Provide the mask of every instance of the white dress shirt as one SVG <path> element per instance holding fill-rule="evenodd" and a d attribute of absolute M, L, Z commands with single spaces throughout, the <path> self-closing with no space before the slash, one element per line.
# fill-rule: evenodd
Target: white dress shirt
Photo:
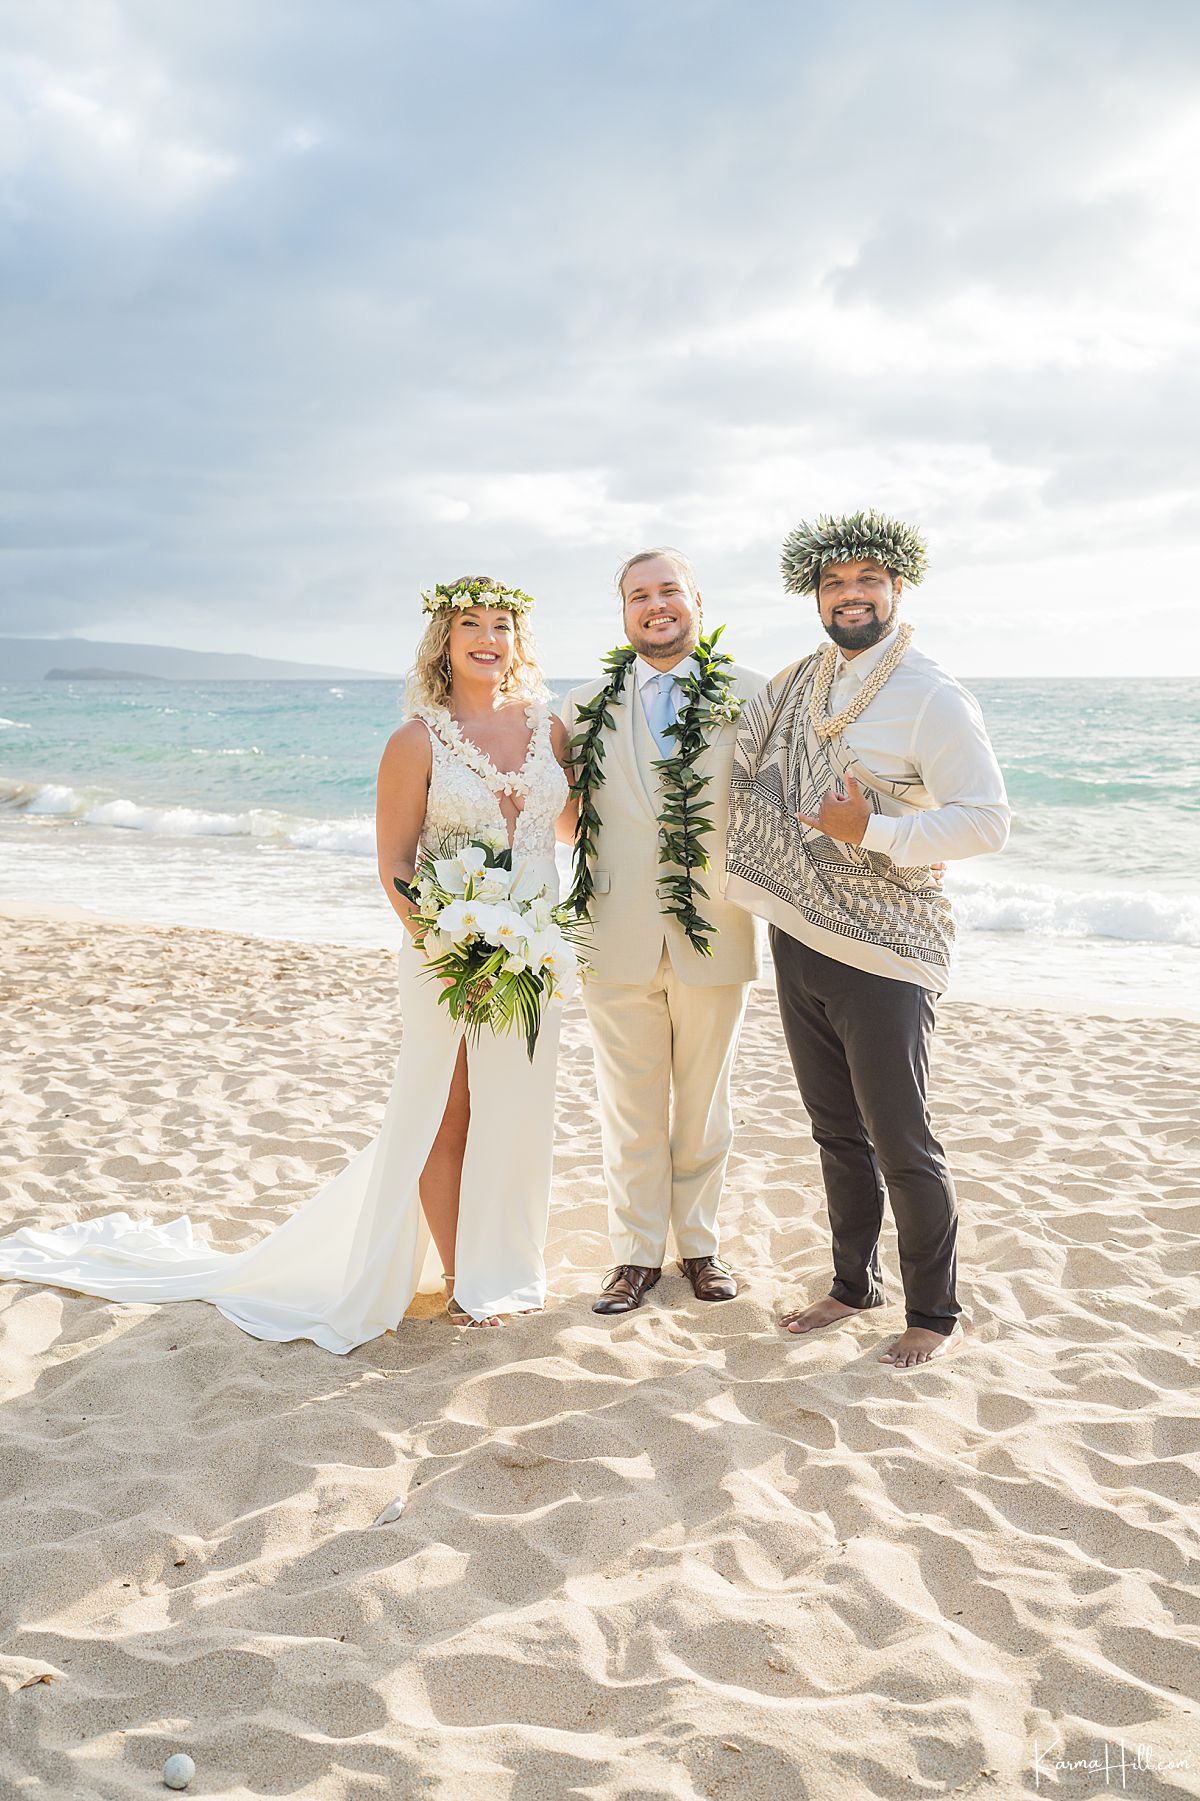
<path fill-rule="evenodd" d="M 871 814 L 861 848 L 886 854 L 901 867 L 918 867 L 1002 850 L 1007 840 L 1011 816 L 1002 775 L 975 698 L 929 657 L 910 644 L 902 662 L 863 712 L 845 731 L 841 739 L 863 771 L 864 782 L 898 783 L 904 798 L 900 801 L 880 786 L 880 805 L 899 809 Z M 829 711 L 833 716 L 849 705 L 894 641 L 894 630 L 876 645 L 852 658 L 841 656 L 830 694 Z"/>

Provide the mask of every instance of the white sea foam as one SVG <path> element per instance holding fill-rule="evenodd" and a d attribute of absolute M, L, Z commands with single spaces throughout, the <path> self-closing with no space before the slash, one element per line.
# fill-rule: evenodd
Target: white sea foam
<path fill-rule="evenodd" d="M 13 729 L 31 729 L 30 722 L 24 722 L 3 717 L 0 717 L 0 729 L 10 728 Z"/>
<path fill-rule="evenodd" d="M 270 827 L 263 830 L 255 813 L 241 814 L 213 813 L 194 808 L 175 806 L 154 809 L 123 798 L 85 807 L 80 816 L 84 823 L 139 831 L 167 837 L 202 837 L 277 836 L 278 832 Z"/>
<path fill-rule="evenodd" d="M 1024 932 L 1064 938 L 1102 938 L 1194 946 L 1200 946 L 1200 895 L 1114 888 L 1081 890 L 1041 884 L 975 878 L 961 870 L 953 870 L 946 884 L 960 925 L 975 930 Z"/>
<path fill-rule="evenodd" d="M 1171 893 L 1134 887 L 1081 888 L 1010 879 L 962 865 L 952 868 L 947 885 L 961 929 L 1019 934 L 1045 939 L 1108 940 L 1200 948 L 1200 892 Z M 243 839 L 255 846 L 312 851 L 358 860 L 375 856 L 375 836 L 370 817 L 317 818 L 261 808 L 232 813 L 179 804 L 152 805 L 93 789 L 50 783 L 23 783 L 0 777 L 0 814 L 72 821 L 78 825 L 134 832 L 168 840 Z"/>
<path fill-rule="evenodd" d="M 362 856 L 374 856 L 376 851 L 374 822 L 368 819 L 334 819 L 293 826 L 289 834 L 289 842 L 297 847 Z"/>
<path fill-rule="evenodd" d="M 9 814 L 70 819 L 84 825 L 134 831 L 167 838 L 245 838 L 298 848 L 367 857 L 375 854 L 374 826 L 369 818 L 313 819 L 265 809 L 254 809 L 236 813 L 211 811 L 182 805 L 153 806 L 122 797 L 102 796 L 98 791 L 53 784 L 28 784 L 0 778 L 0 809 Z"/>
<path fill-rule="evenodd" d="M 23 804 L 19 798 L 14 798 L 14 804 L 29 814 L 44 816 L 71 816 L 81 810 L 80 796 L 72 788 L 55 784 L 47 784 L 37 788 L 29 789 L 29 798 Z"/>

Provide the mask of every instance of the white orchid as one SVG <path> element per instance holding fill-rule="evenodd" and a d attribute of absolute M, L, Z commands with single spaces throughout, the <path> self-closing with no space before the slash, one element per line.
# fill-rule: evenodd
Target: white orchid
<path fill-rule="evenodd" d="M 490 929 L 495 908 L 487 904 L 472 900 L 453 900 L 439 915 L 438 926 L 441 932 L 449 937 L 457 945 L 471 938 L 485 936 Z"/>
<path fill-rule="evenodd" d="M 452 901 L 443 908 L 437 919 L 437 935 L 455 945 L 472 934 L 466 924 L 467 904 L 462 899 Z"/>
<path fill-rule="evenodd" d="M 497 947 L 512 950 L 523 944 L 525 932 L 525 921 L 520 912 L 510 904 L 500 903 L 489 907 L 489 920 L 481 933 L 487 942 Z"/>
<path fill-rule="evenodd" d="M 457 855 L 457 860 L 465 876 L 470 877 L 478 876 L 484 869 L 487 863 L 487 854 L 485 849 L 475 844 L 471 844 L 464 847 Z"/>
<path fill-rule="evenodd" d="M 552 924 L 543 931 L 530 934 L 527 943 L 527 952 L 531 965 L 544 971 L 556 980 L 573 976 L 578 964 L 578 954 L 557 925 Z"/>

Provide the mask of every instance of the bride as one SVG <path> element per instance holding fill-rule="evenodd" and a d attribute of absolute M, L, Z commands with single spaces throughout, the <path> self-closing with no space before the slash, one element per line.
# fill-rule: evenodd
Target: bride
<path fill-rule="evenodd" d="M 409 684 L 409 719 L 390 737 L 378 770 L 377 829 L 380 881 L 407 931 L 398 962 L 403 1031 L 399 1060 L 379 1135 L 344 1170 L 259 1243 L 240 1253 L 221 1253 L 194 1237 L 186 1217 L 161 1226 L 120 1213 L 45 1231 L 29 1228 L 0 1241 L 0 1276 L 47 1283 L 128 1303 L 204 1299 L 248 1333 L 269 1341 L 304 1338 L 342 1354 L 398 1325 L 417 1289 L 437 1289 L 445 1279 L 449 1313 L 468 1326 L 500 1326 L 502 1314 L 537 1311 L 545 1300 L 544 1245 L 547 1227 L 560 1007 L 548 1009 L 531 1063 L 520 1031 L 469 1040 L 438 1001 L 438 986 L 416 941 L 408 887 L 422 850 L 437 853 L 449 839 L 482 838 L 512 846 L 514 872 L 525 867 L 556 897 L 555 835 L 573 836 L 573 805 L 568 800 L 565 727 L 553 713 L 526 633 L 530 597 L 488 578 L 462 578 L 423 597 L 429 618 Z"/>

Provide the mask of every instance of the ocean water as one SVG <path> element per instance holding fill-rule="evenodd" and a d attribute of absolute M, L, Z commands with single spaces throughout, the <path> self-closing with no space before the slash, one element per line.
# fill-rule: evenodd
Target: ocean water
<path fill-rule="evenodd" d="M 0 686 L 0 903 L 71 903 L 99 913 L 272 937 L 349 944 L 394 945 L 399 929 L 374 876 L 372 809 L 378 754 L 402 713 L 395 682 L 48 682 Z M 953 867 L 947 882 L 961 930 L 954 992 L 967 998 L 1185 1013 L 1200 1011 L 1200 681 L 972 680 L 1008 782 L 1016 819 L 1007 851 Z"/>

